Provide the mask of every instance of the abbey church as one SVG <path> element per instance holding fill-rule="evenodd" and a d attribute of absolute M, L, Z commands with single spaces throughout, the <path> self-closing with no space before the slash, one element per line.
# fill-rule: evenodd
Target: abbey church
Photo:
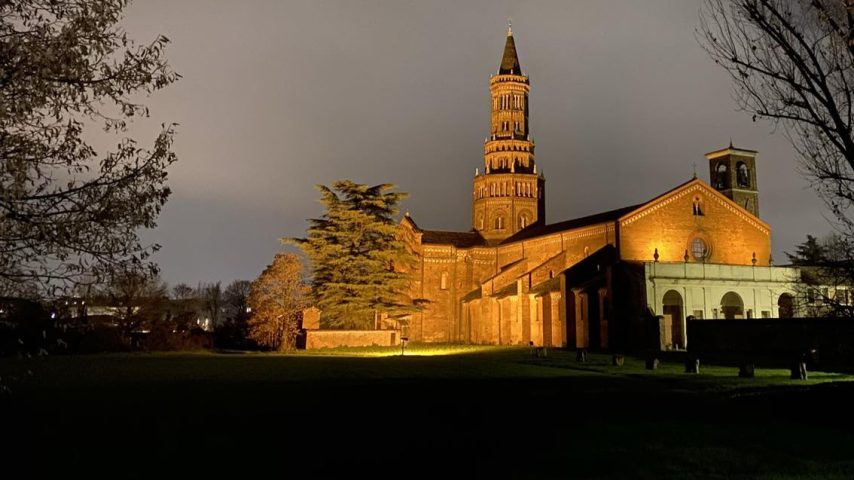
<path fill-rule="evenodd" d="M 797 269 L 771 266 L 771 227 L 760 218 L 755 151 L 730 146 L 706 154 L 711 182 L 695 177 L 665 192 L 650 192 L 641 202 L 618 209 L 554 223 L 546 222 L 545 177 L 537 167 L 529 120 L 528 98 L 531 86 L 520 65 L 512 32 L 509 28 L 498 72 L 490 78 L 491 126 L 484 148 L 483 164 L 476 169 L 472 184 L 472 229 L 463 233 L 426 229 L 429 220 L 405 216 L 400 225 L 406 240 L 419 257 L 409 292 L 425 309 L 410 317 L 403 334 L 413 341 L 513 345 L 564 346 L 590 348 L 628 348 L 640 342 L 647 319 L 660 317 L 666 326 L 666 348 L 686 348 L 685 318 L 753 318 L 791 316 L 793 283 L 797 281 Z"/>

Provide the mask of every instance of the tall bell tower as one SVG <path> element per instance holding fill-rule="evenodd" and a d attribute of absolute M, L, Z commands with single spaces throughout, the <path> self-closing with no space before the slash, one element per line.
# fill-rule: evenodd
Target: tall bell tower
<path fill-rule="evenodd" d="M 529 132 L 528 114 L 529 78 L 522 73 L 516 50 L 512 29 L 509 25 L 502 60 L 497 74 L 490 77 L 491 109 L 491 132 L 484 145 L 484 171 L 477 170 L 473 182 L 473 227 L 488 241 L 496 243 L 535 223 L 545 223 L 545 180 L 542 174 L 538 174 L 534 158 L 534 145 Z"/>

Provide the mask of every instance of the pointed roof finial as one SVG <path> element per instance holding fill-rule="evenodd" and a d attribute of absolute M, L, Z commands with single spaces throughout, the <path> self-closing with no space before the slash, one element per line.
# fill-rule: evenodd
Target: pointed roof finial
<path fill-rule="evenodd" d="M 733 144 L 732 139 L 730 136 L 729 147 L 731 149 L 733 148 Z"/>
<path fill-rule="evenodd" d="M 696 160 L 693 163 L 693 179 L 697 179 L 697 175 Z"/>
<path fill-rule="evenodd" d="M 498 73 L 500 75 L 511 74 L 518 75 L 522 75 L 521 69 L 516 50 L 514 38 L 512 34 L 512 29 L 508 20 L 508 33 L 506 39 L 504 51 Z"/>
<path fill-rule="evenodd" d="M 508 27 L 507 36 L 512 36 L 512 19 L 508 17 Z"/>

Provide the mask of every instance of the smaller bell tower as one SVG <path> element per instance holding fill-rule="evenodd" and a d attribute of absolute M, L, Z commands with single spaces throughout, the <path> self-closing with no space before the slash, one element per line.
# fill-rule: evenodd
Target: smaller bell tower
<path fill-rule="evenodd" d="M 736 148 L 731 143 L 727 148 L 704 154 L 709 162 L 710 176 L 710 182 L 713 187 L 758 218 L 758 191 L 756 169 L 756 155 L 758 151 Z"/>

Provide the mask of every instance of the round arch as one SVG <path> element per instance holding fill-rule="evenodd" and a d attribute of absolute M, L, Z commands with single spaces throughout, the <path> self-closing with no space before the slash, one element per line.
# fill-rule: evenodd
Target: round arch
<path fill-rule="evenodd" d="M 523 229 L 531 225 L 532 221 L 532 214 L 527 210 L 522 210 L 519 214 L 517 220 L 518 229 Z"/>
<path fill-rule="evenodd" d="M 723 162 L 717 164 L 715 170 L 714 187 L 717 189 L 724 189 L 729 188 L 729 168 L 727 164 Z"/>
<path fill-rule="evenodd" d="M 668 290 L 664 295 L 662 299 L 662 312 L 666 319 L 669 319 L 669 325 L 664 326 L 670 335 L 669 344 L 674 348 L 679 349 L 685 347 L 684 330 L 684 312 L 682 295 L 676 290 Z"/>
<path fill-rule="evenodd" d="M 666 306 L 682 306 L 683 302 L 681 294 L 677 291 L 671 289 L 666 292 L 663 297 L 662 303 Z"/>
<path fill-rule="evenodd" d="M 750 188 L 750 175 L 749 168 L 746 163 L 742 162 L 738 162 L 736 166 L 736 183 L 739 188 Z"/>
<path fill-rule="evenodd" d="M 777 303 L 778 309 L 778 318 L 794 318 L 794 298 L 792 294 L 788 293 L 784 293 L 779 296 Z"/>
<path fill-rule="evenodd" d="M 721 309 L 725 319 L 731 319 L 744 318 L 744 304 L 742 298 L 735 292 L 729 291 L 721 298 Z"/>

